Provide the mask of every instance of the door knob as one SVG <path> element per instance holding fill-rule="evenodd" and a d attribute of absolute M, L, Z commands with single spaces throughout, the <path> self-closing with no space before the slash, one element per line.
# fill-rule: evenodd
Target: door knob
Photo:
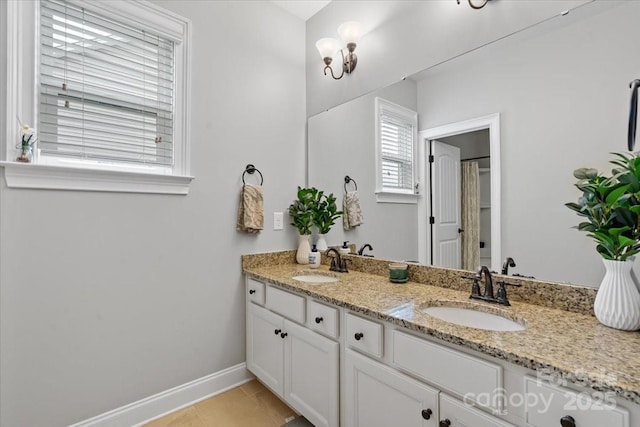
<path fill-rule="evenodd" d="M 451 425 L 451 421 L 448 419 L 444 419 L 446 420 L 441 420 L 439 424 L 439 427 L 450 427 Z"/>
<path fill-rule="evenodd" d="M 275 335 L 278 335 L 281 331 L 281 329 L 275 329 L 274 332 Z"/>
<path fill-rule="evenodd" d="M 364 334 L 360 332 L 359 332 L 355 334 L 354 337 L 357 341 L 361 340 L 363 338 Z"/>
<path fill-rule="evenodd" d="M 288 333 L 284 332 L 280 334 L 281 338 L 284 339 L 287 335 L 288 337 Z"/>
<path fill-rule="evenodd" d="M 255 294 L 256 291 L 254 289 L 250 289 L 252 290 L 249 290 L 250 295 L 251 294 Z"/>
<path fill-rule="evenodd" d="M 323 317 L 316 317 L 315 319 L 315 323 L 319 324 L 320 323 L 323 321 Z"/>
<path fill-rule="evenodd" d="M 560 419 L 560 423 L 562 427 L 576 427 L 575 419 L 571 416 L 567 415 L 568 416 L 565 416 Z"/>
<path fill-rule="evenodd" d="M 421 410 L 421 414 L 423 418 L 423 419 L 428 420 L 431 418 L 432 413 L 433 413 L 431 409 Z"/>

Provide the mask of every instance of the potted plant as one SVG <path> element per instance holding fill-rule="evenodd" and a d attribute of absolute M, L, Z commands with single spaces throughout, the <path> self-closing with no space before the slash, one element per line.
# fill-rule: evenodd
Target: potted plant
<path fill-rule="evenodd" d="M 321 251 L 328 249 L 325 236 L 328 233 L 335 223 L 336 219 L 340 217 L 344 212 L 337 210 L 336 199 L 332 193 L 325 195 L 323 191 L 319 191 L 316 200 L 316 205 L 313 216 L 313 224 L 317 227 L 319 235 L 318 241 L 316 245 L 317 249 Z"/>
<path fill-rule="evenodd" d="M 596 250 L 603 259 L 606 272 L 597 294 L 594 306 L 595 315 L 601 323 L 617 329 L 630 330 L 640 329 L 640 293 L 631 275 L 631 270 L 634 257 L 640 250 L 640 157 L 631 155 L 613 153 L 617 158 L 610 162 L 616 166 L 612 171 L 611 176 L 606 176 L 591 168 L 581 168 L 574 171 L 574 177 L 579 180 L 575 185 L 583 194 L 576 202 L 565 203 L 567 207 L 586 219 L 575 227 L 596 241 Z"/>
<path fill-rule="evenodd" d="M 316 188 L 306 188 L 298 187 L 297 198 L 288 208 L 288 212 L 292 220 L 291 224 L 299 231 L 299 243 L 296 255 L 296 261 L 300 264 L 308 264 L 308 259 L 310 251 L 309 238 L 313 224 L 314 213 L 317 205 L 318 191 Z"/>

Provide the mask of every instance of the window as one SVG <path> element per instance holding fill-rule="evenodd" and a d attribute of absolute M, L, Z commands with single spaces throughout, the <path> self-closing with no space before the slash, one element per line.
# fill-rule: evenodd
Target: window
<path fill-rule="evenodd" d="M 35 90 L 34 105 L 20 110 L 8 100 L 8 109 L 15 108 L 18 116 L 26 111 L 31 123 L 36 122 L 38 141 L 33 163 L 25 165 L 12 162 L 11 146 L 7 147 L 7 161 L 3 162 L 8 185 L 18 187 L 174 193 L 187 194 L 189 181 L 188 116 L 188 60 L 189 22 L 150 3 L 113 0 L 103 4 L 78 0 L 41 0 L 35 4 L 28 2 L 12 2 L 9 12 L 32 17 L 39 23 L 39 32 L 32 49 L 38 77 L 30 80 L 18 74 L 15 78 L 22 81 L 18 86 L 23 93 L 16 94 L 16 98 Z M 18 39 L 25 32 L 13 19 L 7 34 Z M 14 51 L 8 61 L 15 61 L 20 69 L 28 66 L 28 61 Z M 10 39 L 8 45 L 10 52 L 13 43 Z"/>
<path fill-rule="evenodd" d="M 378 202 L 415 203 L 417 199 L 415 163 L 415 145 L 417 129 L 417 113 L 405 108 L 380 98 L 376 98 L 375 102 L 376 108 L 376 125 L 377 167 L 376 171 L 377 179 L 376 193 Z"/>

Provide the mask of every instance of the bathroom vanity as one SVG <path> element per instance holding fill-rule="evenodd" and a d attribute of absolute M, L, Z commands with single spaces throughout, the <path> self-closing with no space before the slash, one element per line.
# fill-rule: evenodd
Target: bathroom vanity
<path fill-rule="evenodd" d="M 243 256 L 243 269 L 246 276 L 247 340 L 247 366 L 264 384 L 317 427 L 402 427 L 406 426 L 439 427 L 496 427 L 519 426 L 542 427 L 640 427 L 640 359 L 635 354 L 640 345 L 640 333 L 612 330 L 599 324 L 587 307 L 594 294 L 580 288 L 551 289 L 559 285 L 533 281 L 511 296 L 510 308 L 469 300 L 470 283 L 461 277 L 467 272 L 411 265 L 408 284 L 390 284 L 384 261 L 353 256 L 350 273 L 332 273 L 324 266 L 314 271 L 294 263 L 293 251 Z M 499 315 L 525 327 L 520 331 L 493 331 L 457 325 L 426 314 L 429 307 L 461 307 Z M 544 290 L 557 301 L 544 300 L 534 289 Z M 536 305 L 525 300 L 529 288 Z M 316 276 L 328 278 L 313 283 Z"/>

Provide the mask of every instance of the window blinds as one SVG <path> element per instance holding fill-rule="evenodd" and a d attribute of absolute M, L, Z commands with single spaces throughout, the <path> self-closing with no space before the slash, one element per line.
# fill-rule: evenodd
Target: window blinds
<path fill-rule="evenodd" d="M 174 42 L 98 15 L 63 0 L 42 0 L 40 14 L 40 60 L 39 139 L 40 155 L 120 163 L 130 163 L 171 166 L 173 162 L 173 126 Z"/>
<path fill-rule="evenodd" d="M 380 114 L 381 160 L 382 183 L 383 189 L 404 190 L 413 191 L 413 124 L 405 119 L 404 119 L 384 110 Z"/>

